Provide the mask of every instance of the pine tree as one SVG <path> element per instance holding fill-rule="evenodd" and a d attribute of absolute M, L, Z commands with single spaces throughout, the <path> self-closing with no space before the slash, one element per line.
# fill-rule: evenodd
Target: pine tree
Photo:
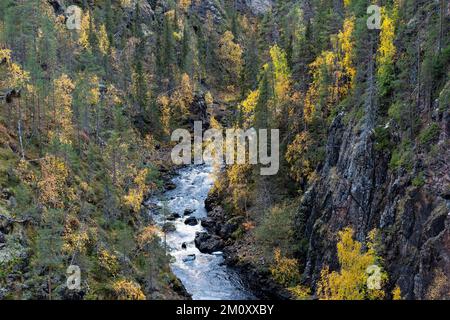
<path fill-rule="evenodd" d="M 168 14 L 164 15 L 162 35 L 161 48 L 160 54 L 162 58 L 161 61 L 162 70 L 162 74 L 165 78 L 169 79 L 169 86 L 173 79 L 173 74 L 172 72 L 174 69 L 176 59 L 175 58 L 175 45 L 173 35 L 173 29 L 172 22 Z"/>
<path fill-rule="evenodd" d="M 269 106 L 272 93 L 271 87 L 269 82 L 269 78 L 270 68 L 268 64 L 266 64 L 263 69 L 258 89 L 259 93 L 258 99 L 255 108 L 255 127 L 264 129 L 269 128 L 270 121 L 270 110 Z"/>
<path fill-rule="evenodd" d="M 37 232 L 35 244 L 36 245 L 34 258 L 33 261 L 33 266 L 36 273 L 43 269 L 47 276 L 48 299 L 52 301 L 53 295 L 53 286 L 57 284 L 53 280 L 54 275 L 61 272 L 62 265 L 64 257 L 62 251 L 63 216 L 63 212 L 58 209 L 50 209 L 44 213 L 43 220 Z"/>
<path fill-rule="evenodd" d="M 248 90 L 252 90 L 256 88 L 258 74 L 259 64 L 259 59 L 257 41 L 256 37 L 252 36 L 249 40 L 249 42 L 245 49 L 243 53 L 243 64 L 240 87 L 241 87 L 241 96 L 244 97 Z"/>
<path fill-rule="evenodd" d="M 188 21 L 185 21 L 183 32 L 183 35 L 181 49 L 181 64 L 180 62 L 181 70 L 185 73 L 187 73 L 191 78 L 193 75 L 193 42 L 191 38 L 190 29 L 190 27 Z"/>

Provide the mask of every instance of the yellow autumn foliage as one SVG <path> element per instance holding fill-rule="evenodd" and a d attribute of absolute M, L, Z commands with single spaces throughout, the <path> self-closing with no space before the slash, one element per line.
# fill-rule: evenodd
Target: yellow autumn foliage
<path fill-rule="evenodd" d="M 353 62 L 354 46 L 355 46 L 353 33 L 355 28 L 355 17 L 349 17 L 344 20 L 342 29 L 338 34 L 331 37 L 331 41 L 333 44 L 333 51 L 324 51 L 309 65 L 312 78 L 312 82 L 306 94 L 304 108 L 304 119 L 307 124 L 311 123 L 314 118 L 326 117 L 334 105 L 347 95 L 354 84 L 354 80 L 356 75 L 356 69 Z"/>
<path fill-rule="evenodd" d="M 155 226 L 151 225 L 147 226 L 138 234 L 137 239 L 137 244 L 138 244 L 140 248 L 142 248 L 147 244 L 151 242 L 157 237 L 159 233 L 159 229 Z"/>
<path fill-rule="evenodd" d="M 39 199 L 42 204 L 56 208 L 64 208 L 64 197 L 67 191 L 66 180 L 68 178 L 69 172 L 68 168 L 63 160 L 53 155 L 47 155 L 41 162 L 41 178 L 38 182 L 39 195 Z"/>
<path fill-rule="evenodd" d="M 81 21 L 79 39 L 79 44 L 86 49 L 90 49 L 89 37 L 91 25 L 90 17 L 90 13 L 89 10 L 85 10 L 87 11 L 83 13 Z"/>
<path fill-rule="evenodd" d="M 98 253 L 98 261 L 100 266 L 110 274 L 114 276 L 118 273 L 119 269 L 120 268 L 118 259 L 116 255 L 105 249 L 101 249 Z"/>
<path fill-rule="evenodd" d="M 355 17 L 346 18 L 343 25 L 343 30 L 339 32 L 338 37 L 338 63 L 339 67 L 336 76 L 336 83 L 340 96 L 341 97 L 347 95 L 348 91 L 353 87 L 356 73 L 356 70 L 353 63 L 353 51 L 355 44 L 354 45 L 353 33 L 355 25 Z"/>
<path fill-rule="evenodd" d="M 402 300 L 401 290 L 399 286 L 397 285 L 392 292 L 392 300 Z"/>
<path fill-rule="evenodd" d="M 5 61 L 0 67 L 0 88 L 19 88 L 25 86 L 26 82 L 30 79 L 30 74 L 28 71 L 24 71 L 17 63 L 12 62 L 11 55 L 11 50 L 7 49 L 0 49 L 0 61 Z"/>
<path fill-rule="evenodd" d="M 118 300 L 145 300 L 146 298 L 140 287 L 140 285 L 132 281 L 124 279 L 120 279 L 113 283 L 113 289 L 116 295 Z"/>
<path fill-rule="evenodd" d="M 226 71 L 229 73 L 230 78 L 234 81 L 239 77 L 242 67 L 243 63 L 242 56 L 243 51 L 241 47 L 238 43 L 234 42 L 234 36 L 232 32 L 226 31 L 223 35 L 219 42 L 219 47 L 218 52 L 219 58 Z"/>
<path fill-rule="evenodd" d="M 332 74 L 336 57 L 334 53 L 330 51 L 323 51 L 316 59 L 316 60 L 309 65 L 312 78 L 312 83 L 307 92 L 304 105 L 304 119 L 306 123 L 311 123 L 314 117 L 318 116 L 317 112 L 322 112 L 321 107 L 323 108 L 331 104 L 334 93 L 334 88 L 324 83 L 324 79 L 328 78 L 328 75 Z M 324 94 L 327 100 L 323 101 L 319 101 Z"/>
<path fill-rule="evenodd" d="M 288 288 L 288 291 L 293 295 L 295 299 L 300 300 L 306 300 L 311 298 L 311 292 L 310 288 L 300 285 L 299 285 L 292 287 Z"/>
<path fill-rule="evenodd" d="M 289 98 L 290 89 L 291 81 L 291 77 L 288 65 L 286 54 L 283 50 L 276 45 L 275 45 L 270 48 L 270 55 L 272 60 L 274 76 L 274 88 L 276 99 L 278 103 L 284 103 L 288 102 Z M 277 112 L 281 112 L 281 109 L 278 109 Z"/>
<path fill-rule="evenodd" d="M 123 197 L 125 205 L 129 206 L 135 213 L 139 212 L 143 200 L 146 192 L 148 191 L 148 187 L 146 185 L 146 178 L 149 172 L 146 167 L 138 172 L 134 179 L 135 187 L 130 189 L 127 195 Z"/>
<path fill-rule="evenodd" d="M 171 97 L 171 104 L 175 107 L 175 111 L 177 111 L 179 116 L 186 116 L 189 112 L 189 107 L 194 99 L 193 90 L 190 78 L 188 74 L 184 73 L 181 78 L 180 85 L 174 92 Z"/>
<path fill-rule="evenodd" d="M 191 5 L 191 0 L 179 0 L 179 8 L 183 10 L 183 11 L 187 11 L 188 10 L 190 5 Z"/>
<path fill-rule="evenodd" d="M 246 127 L 254 123 L 254 114 L 259 98 L 260 94 L 258 89 L 257 89 L 250 92 L 247 97 L 241 104 L 241 109 L 243 113 L 244 123 L 245 127 Z"/>
<path fill-rule="evenodd" d="M 165 95 L 163 95 L 158 98 L 158 102 L 161 107 L 161 123 L 163 132 L 168 136 L 170 135 L 171 112 L 170 102 L 169 98 Z"/>
<path fill-rule="evenodd" d="M 75 253 L 85 253 L 87 245 L 90 239 L 88 233 L 84 230 L 71 231 L 66 231 L 63 237 L 63 248 L 62 246 L 63 251 L 69 255 L 73 255 Z"/>
<path fill-rule="evenodd" d="M 99 29 L 98 32 L 98 43 L 100 51 L 103 54 L 107 54 L 110 46 L 108 37 L 105 25 L 103 24 L 102 24 Z"/>
<path fill-rule="evenodd" d="M 382 90 L 381 94 L 385 94 L 391 83 L 393 75 L 393 69 L 394 59 L 397 51 L 394 43 L 395 37 L 395 22 L 397 14 L 397 10 L 395 6 L 392 12 L 388 12 L 385 7 L 381 8 L 381 12 L 383 19 L 381 26 L 380 37 L 380 42 L 378 50 L 376 59 L 378 68 L 377 69 L 377 78 L 380 86 Z"/>
<path fill-rule="evenodd" d="M 55 137 L 62 143 L 67 144 L 71 144 L 71 140 L 74 130 L 72 122 L 72 93 L 75 87 L 72 81 L 66 74 L 62 74 L 60 77 L 54 80 L 54 86 L 55 90 L 53 99 L 54 107 L 54 113 L 50 119 L 51 127 L 49 133 L 49 138 L 51 139 Z"/>
<path fill-rule="evenodd" d="M 339 232 L 339 241 L 337 245 L 338 259 L 341 269 L 337 271 L 330 272 L 328 265 L 324 267 L 321 272 L 321 277 L 317 287 L 317 294 L 320 299 L 327 300 L 349 300 L 382 299 L 385 292 L 381 289 L 368 289 L 368 282 L 369 274 L 367 273 L 368 267 L 376 265 L 379 261 L 374 248 L 375 231 L 370 233 L 367 245 L 367 251 L 363 252 L 361 243 L 353 239 L 354 233 L 353 229 L 349 228 L 345 228 L 344 230 Z M 380 273 L 380 286 L 387 277 L 385 273 Z"/>
<path fill-rule="evenodd" d="M 271 274 L 274 280 L 285 287 L 292 287 L 296 285 L 300 280 L 300 276 L 298 263 L 296 259 L 287 258 L 282 256 L 281 251 L 278 247 L 274 251 L 274 262 L 270 269 Z M 299 294 L 299 290 L 293 289 L 295 291 Z"/>
<path fill-rule="evenodd" d="M 287 151 L 285 156 L 287 161 L 290 165 L 290 174 L 293 179 L 300 182 L 304 179 L 309 180 L 311 179 L 314 171 L 313 165 L 311 161 L 308 157 L 308 152 L 313 147 L 311 135 L 307 131 L 303 131 L 297 135 L 292 143 L 288 146 Z"/>

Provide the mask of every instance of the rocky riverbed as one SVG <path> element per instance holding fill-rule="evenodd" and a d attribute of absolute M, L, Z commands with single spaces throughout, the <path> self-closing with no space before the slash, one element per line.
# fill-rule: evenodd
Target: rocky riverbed
<path fill-rule="evenodd" d="M 202 166 L 189 166 L 178 170 L 177 174 L 167 185 L 167 190 L 162 196 L 149 200 L 149 206 L 154 208 L 150 210 L 150 214 L 155 221 L 167 231 L 165 240 L 168 250 L 173 257 L 172 268 L 174 273 L 181 281 L 194 300 L 204 300 L 208 299 L 227 300 L 240 299 L 244 300 L 256 298 L 253 294 L 244 284 L 236 269 L 226 265 L 222 250 L 224 246 L 223 240 L 216 234 L 208 233 L 205 227 L 208 223 L 212 223 L 207 214 L 205 207 L 205 201 L 213 183 L 213 168 L 203 164 Z"/>

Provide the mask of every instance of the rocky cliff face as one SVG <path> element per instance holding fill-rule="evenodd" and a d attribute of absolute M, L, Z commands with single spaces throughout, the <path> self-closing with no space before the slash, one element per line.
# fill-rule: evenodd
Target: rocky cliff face
<path fill-rule="evenodd" d="M 273 2 L 272 0 L 242 0 L 238 1 L 238 3 L 239 7 L 240 6 L 249 8 L 253 14 L 257 14 L 257 15 L 266 13 L 268 11 L 272 8 Z"/>
<path fill-rule="evenodd" d="M 364 242 L 369 232 L 375 228 L 380 230 L 383 257 L 389 276 L 389 288 L 399 285 L 406 299 L 422 299 L 426 297 L 437 270 L 441 270 L 445 275 L 450 273 L 450 220 L 449 165 L 445 159 L 449 159 L 448 136 L 448 110 L 440 114 L 442 133 L 437 146 L 440 151 L 433 157 L 415 149 L 415 168 L 409 173 L 404 170 L 390 170 L 388 165 L 389 157 L 375 148 L 374 124 L 370 119 L 371 110 L 367 110 L 367 117 L 359 123 L 353 122 L 345 124 L 345 114 L 338 114 L 331 126 L 328 137 L 326 160 L 319 177 L 305 193 L 296 217 L 296 229 L 298 238 L 308 239 L 307 255 L 300 258 L 307 264 L 303 275 L 314 287 L 324 264 L 337 269 L 336 238 L 338 231 L 348 226 L 352 226 L 359 241 Z M 419 185 L 411 180 L 423 171 L 424 183 Z M 389 129 L 391 139 L 395 139 L 397 129 L 393 126 Z"/>

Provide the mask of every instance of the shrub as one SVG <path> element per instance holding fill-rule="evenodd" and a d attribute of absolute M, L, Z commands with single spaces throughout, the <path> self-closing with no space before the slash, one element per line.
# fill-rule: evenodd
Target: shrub
<path fill-rule="evenodd" d="M 424 185 L 425 183 L 425 181 L 424 177 L 423 172 L 420 172 L 417 176 L 412 179 L 412 185 L 416 187 L 420 187 Z"/>
<path fill-rule="evenodd" d="M 392 145 L 391 141 L 390 140 L 390 136 L 389 129 L 384 127 L 379 127 L 375 128 L 375 150 L 380 151 L 387 151 L 391 149 Z"/>
<path fill-rule="evenodd" d="M 270 269 L 272 276 L 276 282 L 286 287 L 291 287 L 296 285 L 300 281 L 300 277 L 299 268 L 297 260 L 288 258 L 282 256 L 279 248 L 274 249 L 274 263 Z"/>
<path fill-rule="evenodd" d="M 117 280 L 113 285 L 113 289 L 115 293 L 118 300 L 145 300 L 145 297 L 146 298 L 144 294 L 141 290 L 140 285 L 132 281 L 124 279 L 120 279 L 122 280 Z"/>
<path fill-rule="evenodd" d="M 392 292 L 392 300 L 402 300 L 401 291 L 400 287 L 397 285 Z"/>
<path fill-rule="evenodd" d="M 289 288 L 288 289 L 289 292 L 298 300 L 306 300 L 311 298 L 311 292 L 310 288 L 305 287 L 300 285 L 297 285 L 297 286 Z"/>
<path fill-rule="evenodd" d="M 428 144 L 438 138 L 440 132 L 440 128 L 437 123 L 433 123 L 423 130 L 419 136 L 419 141 L 420 139 L 421 144 L 425 145 Z"/>
<path fill-rule="evenodd" d="M 413 155 L 411 145 L 409 141 L 404 141 L 401 145 L 397 146 L 399 147 L 393 151 L 389 165 L 390 169 L 397 169 L 401 167 L 405 167 L 408 171 L 412 169 Z"/>
<path fill-rule="evenodd" d="M 115 276 L 118 272 L 120 270 L 118 260 L 116 256 L 105 249 L 101 249 L 98 254 L 98 262 L 101 268 L 106 271 L 108 275 L 110 275 Z"/>
<path fill-rule="evenodd" d="M 275 247 L 281 248 L 282 252 L 288 252 L 292 251 L 293 223 L 295 208 L 291 206 L 282 205 L 280 206 L 275 206 L 268 211 L 264 217 L 262 222 L 256 229 L 256 239 L 265 247 L 271 250 Z"/>

